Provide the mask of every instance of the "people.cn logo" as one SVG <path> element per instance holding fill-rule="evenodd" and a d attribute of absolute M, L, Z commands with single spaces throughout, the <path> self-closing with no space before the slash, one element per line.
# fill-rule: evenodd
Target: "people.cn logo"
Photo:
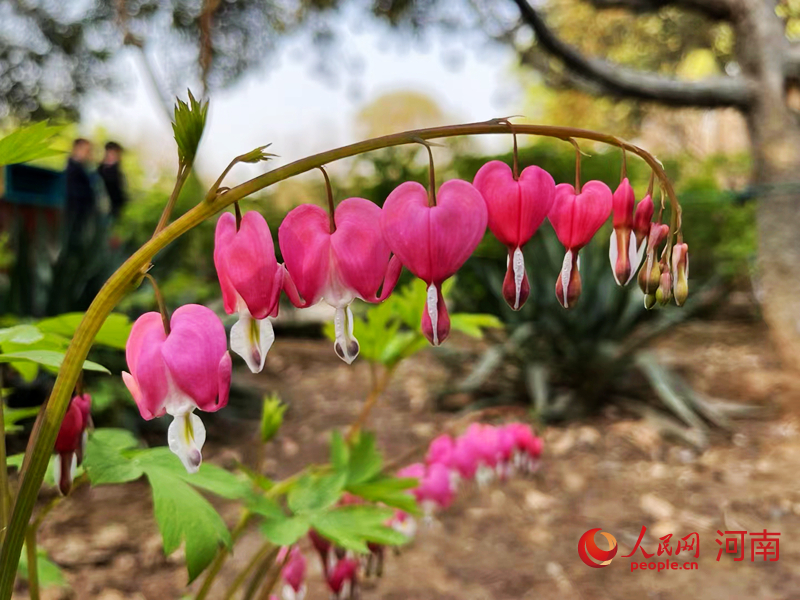
<path fill-rule="evenodd" d="M 601 531 L 601 528 L 595 528 L 586 532 L 580 537 L 578 545 L 578 552 L 581 559 L 586 565 L 595 568 L 601 568 L 607 566 L 615 556 L 617 552 L 617 542 L 614 536 L 607 532 Z M 595 536 L 598 532 L 606 538 L 609 546 L 608 550 L 604 550 L 599 547 L 595 541 Z"/>

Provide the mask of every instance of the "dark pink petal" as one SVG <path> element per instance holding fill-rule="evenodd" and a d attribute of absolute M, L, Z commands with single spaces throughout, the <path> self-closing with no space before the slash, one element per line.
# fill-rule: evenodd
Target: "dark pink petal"
<path fill-rule="evenodd" d="M 414 182 L 405 182 L 392 191 L 384 204 L 381 216 L 381 226 L 384 237 L 390 249 L 414 275 L 428 283 L 433 281 L 432 275 L 430 249 L 430 211 L 427 191 L 421 184 Z"/>
<path fill-rule="evenodd" d="M 229 398 L 229 393 L 232 375 L 232 361 L 229 353 L 226 351 L 220 360 L 217 373 L 218 389 L 218 398 L 216 404 L 204 406 L 198 405 L 200 409 L 209 412 L 214 412 L 226 406 Z"/>
<path fill-rule="evenodd" d="M 634 222 L 633 227 L 635 232 L 637 243 L 639 247 L 645 239 L 649 236 L 651 223 L 654 212 L 654 205 L 651 197 L 649 194 L 642 199 L 636 207 L 634 214 Z"/>
<path fill-rule="evenodd" d="M 551 209 L 554 197 L 555 185 L 552 177 L 544 170 L 535 166 L 528 167 L 522 171 L 518 180 L 514 180 L 512 170 L 506 163 L 499 161 L 491 161 L 483 166 L 475 176 L 474 184 L 485 200 L 488 211 L 488 227 L 500 242 L 510 247 L 522 246 L 531 238 Z"/>
<path fill-rule="evenodd" d="M 568 249 L 579 249 L 586 245 L 608 218 L 612 209 L 612 193 L 606 185 L 598 181 L 590 181 L 585 184 L 580 194 L 576 195 L 574 187 L 570 184 L 560 184 L 556 187 L 554 204 L 548 216 L 561 243 Z"/>
<path fill-rule="evenodd" d="M 216 410 L 219 398 L 221 403 L 218 371 L 221 360 L 227 355 L 227 341 L 224 327 L 215 313 L 206 307 L 190 303 L 181 307 L 174 312 L 171 319 L 171 332 L 161 349 L 162 356 L 176 386 L 193 400 L 201 410 Z"/>
<path fill-rule="evenodd" d="M 319 301 L 329 277 L 330 261 L 330 226 L 328 214 L 319 206 L 304 204 L 290 211 L 279 228 L 279 243 L 287 271 L 296 290 L 302 298 L 303 302 L 295 305 L 301 307 L 310 306 Z M 290 300 L 294 301 L 290 293 Z"/>
<path fill-rule="evenodd" d="M 73 398 L 70 403 L 61 424 L 54 447 L 55 452 L 60 453 L 77 452 L 80 446 L 84 428 L 84 419 L 79 405 Z"/>
<path fill-rule="evenodd" d="M 615 229 L 620 228 L 632 229 L 633 225 L 635 198 L 634 191 L 627 178 L 624 178 L 618 187 L 614 192 L 612 201 L 613 207 L 613 226 Z"/>
<path fill-rule="evenodd" d="M 215 244 L 214 260 L 220 279 L 226 311 L 231 315 L 239 307 L 231 306 L 230 289 L 226 296 L 226 288 L 229 284 L 242 299 L 253 317 L 259 319 L 277 315 L 278 308 L 277 301 L 280 289 L 275 290 L 276 274 L 280 270 L 276 260 L 272 237 L 267 222 L 261 214 L 255 211 L 244 213 L 238 233 L 235 229 L 235 217 L 229 213 L 222 214 L 218 223 Z"/>
<path fill-rule="evenodd" d="M 440 188 L 437 195 L 437 205 L 430 209 L 430 253 L 432 282 L 441 282 L 454 275 L 470 256 L 482 239 L 486 231 L 488 216 L 486 205 L 480 193 L 472 185 L 465 181 L 455 179 L 445 182 Z"/>
<path fill-rule="evenodd" d="M 530 294 L 530 286 L 525 270 L 524 257 L 520 248 L 509 248 L 509 255 L 506 275 L 503 282 L 502 293 L 508 305 L 514 310 L 519 310 L 523 306 Z"/>
<path fill-rule="evenodd" d="M 435 462 L 443 464 L 448 467 L 452 467 L 452 456 L 455 446 L 455 442 L 450 435 L 444 434 L 432 440 L 429 446 L 425 459 L 426 463 L 430 464 Z"/>
<path fill-rule="evenodd" d="M 348 288 L 355 290 L 360 297 L 366 300 L 375 298 L 384 281 L 390 256 L 390 250 L 384 239 L 380 226 L 381 210 L 376 204 L 362 198 L 348 198 L 340 203 L 335 210 L 336 230 L 331 237 L 331 249 L 341 282 Z"/>

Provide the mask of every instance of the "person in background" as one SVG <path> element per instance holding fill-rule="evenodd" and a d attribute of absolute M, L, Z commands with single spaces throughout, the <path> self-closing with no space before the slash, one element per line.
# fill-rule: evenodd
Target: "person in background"
<path fill-rule="evenodd" d="M 92 144 L 87 139 L 79 138 L 73 141 L 72 150 L 65 169 L 66 185 L 66 215 L 70 239 L 76 240 L 94 214 L 96 207 L 95 195 L 90 175 L 87 168 L 92 155 Z"/>
<path fill-rule="evenodd" d="M 110 211 L 111 215 L 114 220 L 118 219 L 124 206 L 127 201 L 124 178 L 120 164 L 123 149 L 121 145 L 113 141 L 108 141 L 105 146 L 105 154 L 102 161 L 97 170 L 100 177 L 103 181 L 110 201 Z"/>

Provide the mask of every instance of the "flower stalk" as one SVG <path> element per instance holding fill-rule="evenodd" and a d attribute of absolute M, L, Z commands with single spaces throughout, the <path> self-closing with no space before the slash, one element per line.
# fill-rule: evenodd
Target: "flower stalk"
<path fill-rule="evenodd" d="M 20 486 L 0 553 L 0 600 L 10 600 L 21 549 L 27 528 L 59 429 L 84 361 L 103 322 L 124 296 L 135 288 L 153 257 L 161 250 L 188 231 L 235 202 L 276 183 L 331 162 L 375 150 L 434 139 L 468 135 L 509 134 L 509 127 L 498 120 L 416 130 L 370 139 L 310 156 L 272 170 L 198 204 L 173 222 L 168 224 L 172 208 L 189 173 L 188 167 L 179 171 L 178 180 L 153 237 L 138 250 L 109 278 L 86 312 L 71 342 L 45 408 L 33 429 L 22 469 Z M 660 180 L 672 207 L 670 240 L 680 224 L 680 206 L 671 183 L 658 160 L 645 150 L 612 135 L 569 127 L 534 125 L 514 125 L 515 133 L 564 139 L 577 138 L 613 145 L 642 158 Z"/>

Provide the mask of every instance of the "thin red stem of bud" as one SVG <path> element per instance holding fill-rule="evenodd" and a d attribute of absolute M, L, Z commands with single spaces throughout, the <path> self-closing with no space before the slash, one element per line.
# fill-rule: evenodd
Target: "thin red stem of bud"
<path fill-rule="evenodd" d="M 627 158 L 626 149 L 622 148 L 621 174 L 620 179 L 622 180 L 627 177 Z"/>
<path fill-rule="evenodd" d="M 162 320 L 164 331 L 167 336 L 171 333 L 170 324 L 170 319 L 166 307 L 163 296 L 152 274 L 146 273 L 145 276 L 150 282 L 154 290 L 157 303 Z"/>
<path fill-rule="evenodd" d="M 434 162 L 431 146 L 427 143 L 421 142 L 425 147 L 429 156 L 429 178 L 428 201 L 428 207 L 436 207 L 436 184 Z"/>
<path fill-rule="evenodd" d="M 328 174 L 323 166 L 319 166 L 318 168 L 324 176 L 326 188 L 328 209 L 329 214 L 330 232 L 331 234 L 335 232 L 336 228 L 335 221 L 335 208 L 332 187 Z"/>
<path fill-rule="evenodd" d="M 575 148 L 576 154 L 575 181 L 575 193 L 580 195 L 581 189 L 581 156 L 582 154 L 579 146 L 577 142 L 574 138 L 569 138 L 569 142 L 572 143 Z"/>

